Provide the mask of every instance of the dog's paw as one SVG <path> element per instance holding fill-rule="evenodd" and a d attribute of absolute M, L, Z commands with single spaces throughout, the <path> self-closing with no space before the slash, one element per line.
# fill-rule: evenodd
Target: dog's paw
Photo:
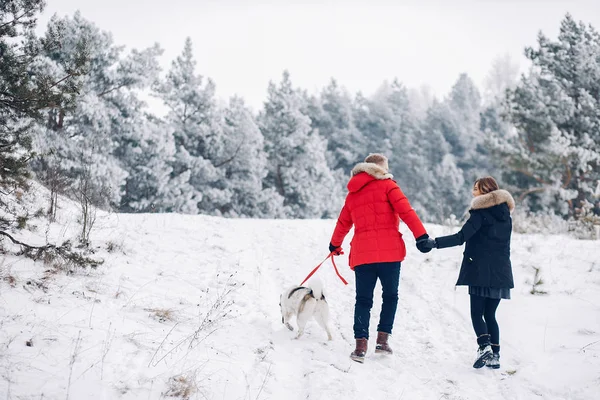
<path fill-rule="evenodd" d="M 293 325 L 292 327 L 289 323 L 285 323 L 285 325 L 290 331 L 294 331 Z"/>

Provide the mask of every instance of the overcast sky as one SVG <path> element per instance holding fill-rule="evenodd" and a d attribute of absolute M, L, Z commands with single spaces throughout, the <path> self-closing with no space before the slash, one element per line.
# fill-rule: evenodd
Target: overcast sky
<path fill-rule="evenodd" d="M 410 88 L 428 84 L 437 96 L 444 96 L 461 73 L 466 72 L 481 86 L 494 58 L 507 53 L 522 66 L 526 65 L 522 48 L 534 44 L 539 30 L 553 37 L 557 36 L 560 21 L 568 11 L 577 19 L 600 28 L 600 0 L 594 0 L 458 0 L 384 1 L 380 0 L 310 1 L 282 0 L 278 1 L 230 0 L 47 0 L 48 4 L 40 23 L 44 25 L 52 14 L 71 15 L 77 10 L 104 30 L 112 32 L 116 44 L 142 48 L 158 42 L 165 51 L 161 61 L 165 69 L 181 51 L 186 37 L 192 37 L 199 73 L 215 80 L 219 97 L 225 99 L 234 94 L 240 95 L 257 110 L 265 99 L 269 80 L 280 81 L 283 69 L 289 69 L 294 84 L 315 93 L 325 86 L 332 77 L 353 93 L 360 91 L 367 95 L 373 93 L 382 82 L 396 77 Z"/>

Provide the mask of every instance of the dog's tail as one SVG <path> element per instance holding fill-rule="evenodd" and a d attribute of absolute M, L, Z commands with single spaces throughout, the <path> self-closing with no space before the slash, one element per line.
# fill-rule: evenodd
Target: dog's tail
<path fill-rule="evenodd" d="M 317 278 L 312 278 L 309 282 L 308 288 L 309 286 L 312 291 L 312 295 L 313 295 L 315 299 L 320 300 L 324 299 L 323 286 L 323 284 L 321 280 Z"/>

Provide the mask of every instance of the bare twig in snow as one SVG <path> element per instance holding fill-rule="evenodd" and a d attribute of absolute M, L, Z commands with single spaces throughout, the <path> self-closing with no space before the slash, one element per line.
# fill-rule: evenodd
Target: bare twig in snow
<path fill-rule="evenodd" d="M 149 368 L 152 363 L 158 352 L 162 347 L 164 343 L 168 337 L 175 328 L 180 323 L 178 322 L 171 328 L 167 334 L 163 339 L 153 355 L 148 365 Z M 158 363 L 153 366 L 155 366 L 159 363 L 157 362 Z"/>
<path fill-rule="evenodd" d="M 595 341 L 586 345 L 580 349 L 581 351 L 585 352 L 585 349 L 588 347 L 590 347 L 598 343 L 600 343 L 600 340 L 596 340 L 598 341 Z"/>
<path fill-rule="evenodd" d="M 81 331 L 79 331 L 74 350 L 71 358 L 70 365 L 70 370 L 69 374 L 67 391 L 66 400 L 70 399 L 69 398 L 69 395 L 74 364 L 77 357 L 79 345 L 80 345 L 81 337 Z"/>
<path fill-rule="evenodd" d="M 224 289 L 217 292 L 217 297 L 202 318 L 198 327 L 193 333 L 182 339 L 177 343 L 161 357 L 152 363 L 156 357 L 156 353 L 152 358 L 151 365 L 156 366 L 164 359 L 187 343 L 188 351 L 192 350 L 218 330 L 221 323 L 231 318 L 230 311 L 230 307 L 235 303 L 231 300 L 227 300 L 227 297 L 234 291 L 238 289 L 237 282 L 229 283 L 235 274 L 230 274 L 224 285 Z M 157 350 L 157 353 L 163 345 L 164 339 Z"/>
<path fill-rule="evenodd" d="M 110 348 L 111 343 L 112 339 L 110 335 L 110 330 L 112 325 L 112 321 L 109 325 L 109 326 L 107 334 L 107 338 L 104 344 L 101 366 L 101 380 L 103 380 L 103 372 L 104 362 Z"/>
<path fill-rule="evenodd" d="M 92 319 L 95 303 L 96 305 L 97 297 L 97 292 L 95 292 L 94 300 L 93 300 L 91 309 L 89 319 L 89 327 L 92 328 Z"/>
<path fill-rule="evenodd" d="M 262 391 L 263 390 L 267 380 L 270 373 L 271 368 L 273 364 L 271 363 L 266 373 L 261 386 L 258 393 L 257 392 L 256 400 L 258 400 L 259 397 Z"/>

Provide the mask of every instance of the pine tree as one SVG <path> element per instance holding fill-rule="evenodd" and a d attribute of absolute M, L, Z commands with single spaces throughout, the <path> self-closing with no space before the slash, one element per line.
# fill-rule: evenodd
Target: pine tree
<path fill-rule="evenodd" d="M 155 87 L 156 96 L 162 100 L 169 110 L 166 120 L 166 125 L 175 142 L 175 153 L 171 167 L 171 183 L 172 201 L 170 205 L 165 204 L 167 210 L 173 212 L 217 214 L 221 216 L 224 207 L 231 202 L 233 192 L 228 188 L 221 187 L 220 183 L 225 177 L 224 170 L 217 167 L 224 152 L 223 119 L 222 111 L 217 107 L 215 99 L 215 84 L 210 80 L 204 81 L 204 77 L 196 74 L 196 62 L 193 55 L 191 39 L 187 38 L 182 53 L 173 63 L 165 79 Z"/>
<path fill-rule="evenodd" d="M 167 199 L 171 197 L 169 183 L 172 170 L 170 166 L 175 153 L 175 148 L 173 137 L 168 133 L 163 121 L 153 117 L 141 119 L 138 127 L 136 140 L 131 140 L 120 147 L 120 157 L 124 162 L 124 166 L 128 173 L 120 208 L 123 212 L 162 212 L 166 211 L 165 203 L 170 203 Z"/>
<path fill-rule="evenodd" d="M 306 108 L 306 97 L 299 91 L 293 88 L 288 72 L 286 71 L 279 86 L 271 82 L 268 89 L 268 99 L 258 118 L 260 129 L 264 137 L 266 150 L 268 157 L 268 173 L 264 181 L 265 188 L 275 190 L 283 197 L 287 215 L 296 218 L 318 218 L 335 216 L 341 206 L 342 194 L 337 192 L 333 175 L 326 162 L 326 141 L 312 128 L 310 119 L 302 110 Z"/>
<path fill-rule="evenodd" d="M 513 61 L 508 53 L 494 59 L 492 66 L 485 79 L 484 86 L 484 102 L 487 107 L 492 106 L 498 106 L 506 96 L 506 90 L 512 90 L 517 85 L 519 74 L 519 65 Z"/>
<path fill-rule="evenodd" d="M 512 181 L 521 188 L 521 200 L 529 196 L 531 206 L 535 209 L 550 208 L 559 213 L 573 215 L 577 214 L 577 208 L 593 200 L 594 189 L 600 177 L 600 36 L 594 28 L 583 23 L 577 23 L 568 14 L 562 21 L 557 41 L 539 33 L 537 48 L 527 48 L 525 54 L 532 64 L 530 73 L 523 77 L 518 87 L 509 92 L 506 104 L 508 120 L 515 128 L 515 134 L 508 138 L 497 137 L 495 151 L 512 171 Z"/>
<path fill-rule="evenodd" d="M 357 96 L 356 101 L 356 125 L 364 137 L 366 142 L 366 151 L 369 153 L 380 153 L 389 155 L 393 151 L 391 142 L 392 130 L 390 126 L 393 116 L 393 112 L 388 103 L 389 97 L 392 87 L 388 82 L 384 82 L 377 91 L 371 98 L 366 98 L 360 92 Z"/>
<path fill-rule="evenodd" d="M 427 112 L 436 99 L 431 88 L 427 85 L 423 85 L 418 88 L 411 88 L 408 92 L 409 101 L 411 108 L 413 114 L 417 119 L 422 120 L 427 116 Z"/>
<path fill-rule="evenodd" d="M 430 108 L 424 121 L 423 128 L 430 138 L 426 144 L 428 164 L 435 167 L 435 175 L 431 184 L 431 205 L 434 205 L 434 214 L 437 220 L 443 220 L 452 214 L 461 218 L 468 207 L 468 195 L 475 179 L 485 175 L 489 175 L 492 168 L 486 147 L 486 136 L 481 130 L 481 97 L 477 88 L 468 75 L 461 74 L 448 95 L 442 102 L 435 101 Z M 443 186 L 438 184 L 444 182 Z"/>
<path fill-rule="evenodd" d="M 321 93 L 319 98 L 314 100 L 314 105 L 310 114 L 312 125 L 327 142 L 328 156 L 328 164 L 332 170 L 342 169 L 342 175 L 347 177 L 354 165 L 365 157 L 366 142 L 364 137 L 354 123 L 354 107 L 352 99 L 346 90 L 338 85 L 336 81 L 332 79 L 330 83 Z"/>
<path fill-rule="evenodd" d="M 87 75 L 82 79 L 81 94 L 73 111 L 67 114 L 61 106 L 53 106 L 48 110 L 45 124 L 36 129 L 36 148 L 44 158 L 50 152 L 57 158 L 59 174 L 69 177 L 71 184 L 67 194 L 75 196 L 82 179 L 89 179 L 89 189 L 92 203 L 98 206 L 119 208 L 125 191 L 126 181 L 129 172 L 127 167 L 128 161 L 122 158 L 131 153 L 125 149 L 139 140 L 139 130 L 143 125 L 143 113 L 145 105 L 138 97 L 138 92 L 155 80 L 159 70 L 157 56 L 162 52 L 157 45 L 142 51 L 132 50 L 130 54 L 123 55 L 123 48 L 115 45 L 110 34 L 101 30 L 92 23 L 82 17 L 79 12 L 72 17 L 53 17 L 48 25 L 47 36 L 60 29 L 63 33 L 61 47 L 44 52 L 42 60 L 45 66 L 57 69 L 77 56 L 77 49 L 80 38 L 85 38 L 89 59 Z M 34 163 L 34 169 L 38 176 L 44 176 L 44 161 Z"/>
<path fill-rule="evenodd" d="M 446 100 L 453 119 L 453 129 L 448 129 L 445 133 L 445 138 L 451 146 L 451 152 L 460 160 L 462 169 L 472 168 L 476 163 L 473 159 L 477 157 L 477 147 L 483 143 L 483 136 L 480 131 L 480 123 L 481 97 L 477 88 L 471 79 L 467 74 L 461 74 Z"/>
<path fill-rule="evenodd" d="M 366 138 L 367 142 L 365 153 L 383 153 L 389 158 L 390 170 L 415 209 L 424 217 L 431 197 L 428 191 L 428 184 L 431 180 L 431 166 L 427 165 L 426 156 L 428 140 L 412 110 L 407 89 L 395 79 L 392 83 L 384 82 L 371 99 L 366 99 L 360 95 L 357 98 L 357 104 L 356 119 L 358 127 Z"/>
<path fill-rule="evenodd" d="M 45 3 L 40 0 L 15 0 L 0 2 L 0 190 L 0 205 L 3 211 L 14 215 L 13 207 L 8 207 L 4 197 L 6 189 L 26 188 L 30 161 L 33 157 L 31 133 L 35 124 L 43 120 L 44 112 L 52 108 L 60 108 L 65 115 L 73 109 L 81 84 L 79 77 L 86 72 L 86 64 L 88 59 L 86 38 L 79 37 L 75 45 L 75 50 L 69 60 L 64 60 L 50 66 L 40 54 L 59 49 L 64 45 L 62 26 L 58 26 L 41 39 L 34 35 L 37 14 L 42 11 Z M 13 228 L 22 229 L 21 225 L 3 217 L 0 220 L 0 235 L 19 247 L 19 251 L 12 253 L 11 248 L 2 246 L 2 253 L 39 259 L 52 260 L 59 258 L 64 264 L 79 267 L 96 267 L 103 262 L 91 259 L 77 251 L 73 251 L 69 241 L 59 245 L 49 244 L 33 246 L 15 238 L 9 231 Z"/>
<path fill-rule="evenodd" d="M 233 97 L 224 113 L 224 141 L 222 153 L 216 167 L 224 171 L 224 179 L 220 183 L 220 187 L 233 193 L 230 202 L 222 206 L 221 213 L 226 216 L 268 218 L 284 217 L 283 199 L 276 191 L 267 189 L 263 190 L 262 183 L 267 174 L 267 156 L 264 150 L 264 140 L 253 116 L 241 98 Z"/>
<path fill-rule="evenodd" d="M 416 194 L 422 191 L 425 166 L 423 153 L 424 147 L 422 133 L 418 128 L 418 122 L 412 111 L 408 94 L 406 87 L 395 80 L 387 89 L 381 100 L 386 104 L 389 111 L 386 130 L 390 141 L 391 149 L 388 156 L 390 160 L 390 169 L 395 175 L 396 179 L 417 210 L 422 212 L 424 208 L 423 203 Z"/>
<path fill-rule="evenodd" d="M 434 101 L 421 125 L 425 139 L 423 143 L 423 151 L 426 175 L 423 179 L 420 195 L 423 199 L 425 207 L 431 220 L 441 222 L 452 215 L 461 217 L 466 208 L 466 198 L 464 172 L 458 167 L 456 158 L 451 152 L 452 148 L 446 139 L 450 132 L 457 129 L 457 121 L 455 115 L 446 102 Z"/>
<path fill-rule="evenodd" d="M 78 39 L 73 57 L 60 63 L 54 68 L 49 68 L 39 58 L 40 53 L 59 49 L 63 44 L 61 27 L 57 27 L 42 39 L 34 36 L 37 14 L 43 10 L 44 0 L 21 0 L 0 3 L 0 186 L 23 186 L 29 174 L 28 166 L 33 154 L 31 139 L 32 122 L 42 119 L 44 110 L 50 107 L 59 107 L 67 112 L 72 108 L 80 86 L 78 76 L 82 74 L 87 60 L 86 44 L 82 37 Z"/>

